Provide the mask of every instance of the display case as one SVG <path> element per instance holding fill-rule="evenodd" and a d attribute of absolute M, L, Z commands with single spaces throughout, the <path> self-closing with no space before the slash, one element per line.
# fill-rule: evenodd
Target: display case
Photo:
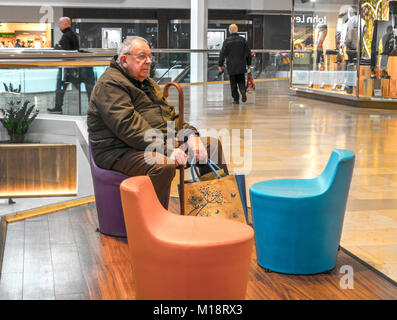
<path fill-rule="evenodd" d="M 355 0 L 294 0 L 292 13 L 291 62 L 291 88 L 301 95 L 316 97 L 339 102 L 361 106 L 382 107 L 389 106 L 397 109 L 397 1 L 381 0 L 367 0 L 363 1 Z"/>

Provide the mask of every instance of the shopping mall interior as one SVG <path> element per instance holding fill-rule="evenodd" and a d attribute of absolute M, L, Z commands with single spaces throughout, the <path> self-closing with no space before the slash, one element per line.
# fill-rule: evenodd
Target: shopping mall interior
<path fill-rule="evenodd" d="M 293 0 L 261 1 L 181 0 L 169 2 L 150 0 L 141 3 L 131 0 L 30 1 L 30 0 L 1 1 L 0 8 L 0 227 L 0 300 L 387 300 L 397 300 L 397 0 Z M 210 201 L 218 213 L 230 202 L 211 200 L 195 214 L 188 211 L 187 191 L 195 182 L 193 169 L 177 170 L 171 185 L 168 211 L 160 205 L 149 180 L 131 180 L 131 187 L 119 181 L 101 193 L 97 184 L 110 185 L 112 171 L 97 167 L 93 161 L 86 114 L 97 82 L 107 70 L 121 43 L 134 36 L 144 37 L 151 52 L 150 78 L 163 90 L 166 100 L 201 135 L 219 139 L 222 143 L 230 177 L 234 177 L 244 215 L 243 223 L 217 217 L 206 217 Z M 251 66 L 245 75 L 246 101 L 233 101 L 227 64 L 220 72 L 219 63 L 231 24 L 238 25 L 238 34 L 249 47 Z M 79 50 L 65 50 L 60 44 L 63 34 L 58 24 L 61 17 L 68 17 L 79 42 Z M 142 246 L 131 244 L 142 240 L 137 235 L 152 223 L 154 243 L 142 241 Z M 149 217 L 139 228 L 129 221 L 138 211 Z M 122 232 L 115 232 L 107 225 L 118 211 Z M 333 257 L 326 267 L 316 267 L 326 251 Z M 237 244 L 239 233 L 250 234 L 250 245 Z M 19 117 L 23 119 L 26 131 L 9 123 Z M 61 109 L 57 109 L 60 82 L 63 88 Z M 221 181 L 223 177 L 215 177 L 207 182 Z M 118 190 L 114 201 L 110 190 Z M 200 223 L 211 227 L 200 231 Z M 342 159 L 332 168 L 338 154 Z M 244 185 L 238 182 L 237 177 L 244 177 Z M 332 200 L 323 201 L 329 193 Z"/>

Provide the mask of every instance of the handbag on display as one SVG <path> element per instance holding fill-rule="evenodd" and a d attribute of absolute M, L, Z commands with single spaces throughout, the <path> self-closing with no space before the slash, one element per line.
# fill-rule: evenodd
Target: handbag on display
<path fill-rule="evenodd" d="M 245 185 L 245 175 L 226 175 L 223 170 L 218 167 L 213 161 L 209 160 L 208 164 L 212 172 L 206 174 L 200 177 L 198 168 L 195 164 L 191 164 L 191 168 L 192 181 L 185 181 L 184 186 L 184 200 L 185 214 L 192 216 L 200 216 L 226 218 L 244 223 L 248 223 L 247 203 Z"/>

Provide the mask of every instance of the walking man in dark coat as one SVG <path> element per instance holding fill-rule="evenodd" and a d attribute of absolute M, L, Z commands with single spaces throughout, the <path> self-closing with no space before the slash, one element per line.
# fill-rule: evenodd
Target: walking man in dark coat
<path fill-rule="evenodd" d="M 94 73 L 92 67 L 81 67 L 80 69 L 74 68 L 58 68 L 56 91 L 55 104 L 55 108 L 48 108 L 47 110 L 52 113 L 62 113 L 62 109 L 64 96 L 68 83 L 72 83 L 77 89 L 80 85 L 80 82 L 84 82 L 89 100 L 93 88 L 95 84 Z M 58 22 L 58 25 L 63 34 L 58 44 L 55 45 L 55 49 L 60 50 L 72 50 L 79 51 L 79 41 L 77 35 L 71 30 L 71 19 L 68 17 L 61 17 Z"/>
<path fill-rule="evenodd" d="M 222 72 L 225 59 L 228 73 L 229 74 L 231 89 L 234 104 L 239 104 L 239 95 L 238 88 L 242 97 L 242 103 L 247 101 L 245 81 L 246 65 L 250 71 L 251 66 L 251 52 L 245 39 L 237 33 L 238 29 L 237 25 L 231 24 L 229 27 L 230 36 L 224 41 L 219 59 L 219 71 Z"/>

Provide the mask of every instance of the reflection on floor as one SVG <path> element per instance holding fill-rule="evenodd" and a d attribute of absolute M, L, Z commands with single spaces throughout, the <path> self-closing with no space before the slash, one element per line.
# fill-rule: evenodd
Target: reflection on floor
<path fill-rule="evenodd" d="M 187 120 L 199 128 L 220 130 L 226 128 L 232 136 L 232 129 L 241 130 L 241 160 L 233 156 L 231 167 L 240 170 L 244 167 L 243 162 L 244 156 L 243 151 L 244 129 L 252 130 L 252 168 L 247 177 L 247 188 L 254 183 L 268 179 L 291 178 L 310 178 L 320 174 L 334 148 L 344 148 L 352 150 L 356 155 L 356 160 L 344 224 L 341 245 L 348 250 L 397 282 L 397 105 L 395 110 L 365 109 L 298 97 L 289 93 L 288 80 L 256 82 L 256 92 L 248 94 L 248 102 L 237 105 L 231 104 L 230 90 L 227 84 L 213 84 L 201 86 L 184 86 L 185 104 L 185 113 Z M 245 145 L 246 169 L 250 167 L 249 155 L 250 147 Z M 177 105 L 176 95 L 170 101 Z M 172 195 L 178 195 L 174 186 Z"/>

